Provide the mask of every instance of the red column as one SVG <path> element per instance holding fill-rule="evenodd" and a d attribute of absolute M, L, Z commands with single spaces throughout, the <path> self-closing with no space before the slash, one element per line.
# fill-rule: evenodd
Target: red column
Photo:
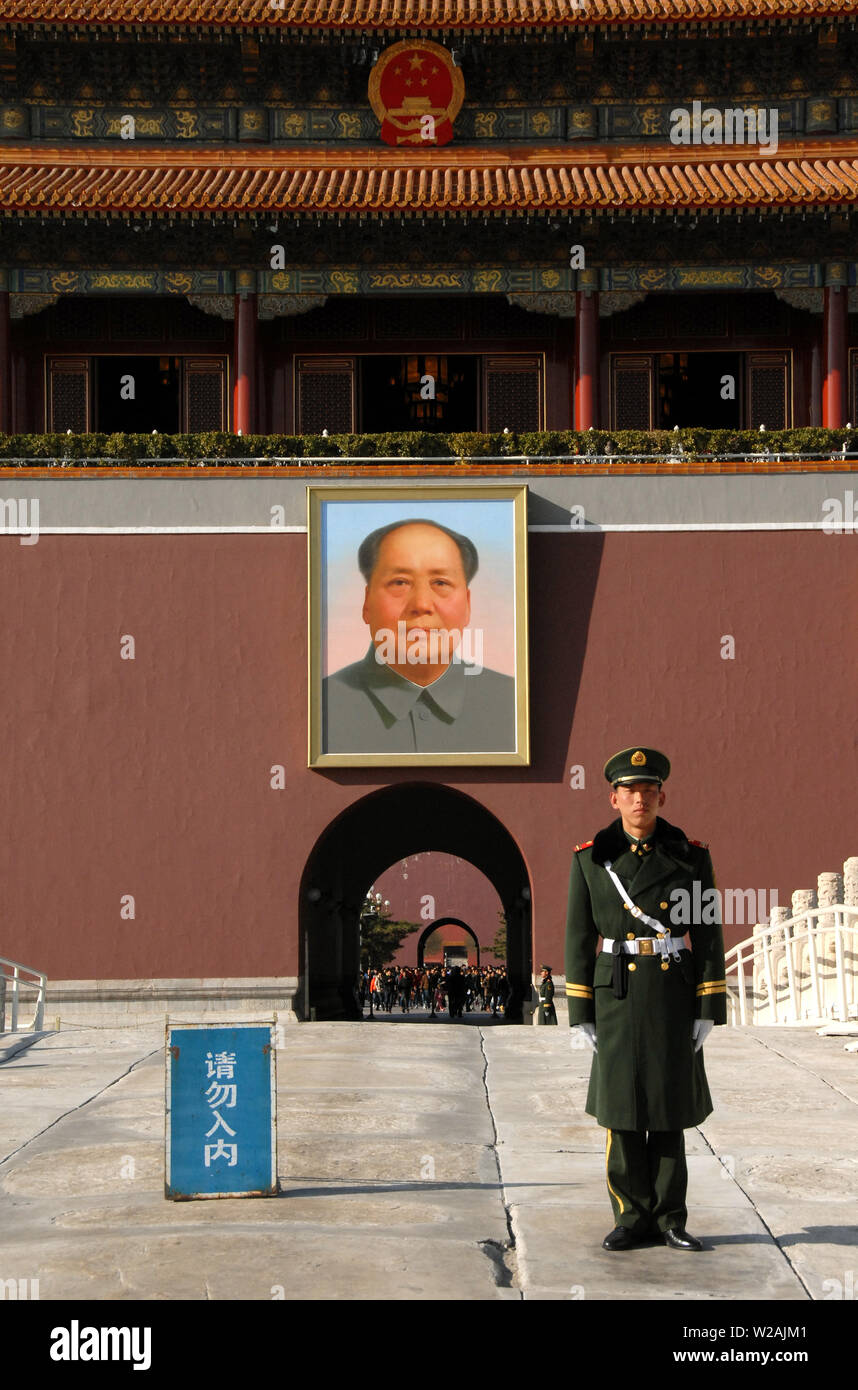
<path fill-rule="evenodd" d="M 4 288 L 0 290 L 0 433 L 12 433 L 12 394 L 10 311 L 10 298 L 8 290 Z"/>
<path fill-rule="evenodd" d="M 242 292 L 235 296 L 235 340 L 234 431 L 248 434 L 255 432 L 256 416 L 257 341 L 257 297 L 256 293 Z"/>
<path fill-rule="evenodd" d="M 580 431 L 598 427 L 598 398 L 599 394 L 598 371 L 599 355 L 598 336 L 599 296 L 597 291 L 585 292 L 580 290 L 576 294 L 575 339 L 575 377 L 574 428 Z"/>
<path fill-rule="evenodd" d="M 824 428 L 841 428 L 846 422 L 847 378 L 847 292 L 846 286 L 838 287 L 831 285 L 824 287 L 823 334 L 825 356 L 822 398 L 822 424 Z"/>

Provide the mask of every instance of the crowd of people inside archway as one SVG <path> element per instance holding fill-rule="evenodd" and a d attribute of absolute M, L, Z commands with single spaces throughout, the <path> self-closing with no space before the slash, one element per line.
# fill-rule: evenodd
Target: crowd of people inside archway
<path fill-rule="evenodd" d="M 390 966 L 384 969 L 363 971 L 357 978 L 356 995 L 362 1011 L 368 1006 L 370 1016 L 383 1013 L 392 1014 L 396 1007 L 403 1013 L 424 1009 L 433 1017 L 446 1011 L 451 1019 L 459 1018 L 469 1012 L 484 1012 L 496 1017 L 505 1009 L 510 994 L 506 968 L 487 966 L 483 968 L 454 966 L 448 969 L 438 965 L 422 968 Z"/>

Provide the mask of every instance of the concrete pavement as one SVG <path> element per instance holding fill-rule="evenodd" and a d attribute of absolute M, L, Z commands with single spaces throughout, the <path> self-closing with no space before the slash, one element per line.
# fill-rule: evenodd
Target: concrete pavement
<path fill-rule="evenodd" d="M 73 1028 L 45 1036 L 0 1065 L 0 1188 L 3 1194 L 0 1279 L 37 1280 L 40 1299 L 617 1300 L 800 1301 L 853 1297 L 858 1279 L 858 1057 L 844 1052 L 844 1039 L 817 1037 L 813 1029 L 717 1029 L 707 1047 L 707 1067 L 717 1110 L 699 1130 L 688 1132 L 690 1229 L 704 1239 L 705 1250 L 694 1256 L 652 1244 L 610 1255 L 599 1244 L 612 1223 L 604 1182 L 604 1133 L 583 1111 L 590 1054 L 570 1050 L 568 1029 L 483 1026 L 472 1015 L 465 1021 L 306 1024 L 283 1029 L 277 1056 L 280 1197 L 175 1203 L 164 1200 L 164 1028 L 115 1030 Z"/>

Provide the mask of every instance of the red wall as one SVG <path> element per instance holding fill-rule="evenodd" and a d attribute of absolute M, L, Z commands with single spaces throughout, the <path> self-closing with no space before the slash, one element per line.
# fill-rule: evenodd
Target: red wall
<path fill-rule="evenodd" d="M 392 919 L 420 924 L 420 930 L 406 937 L 395 957 L 396 964 L 416 965 L 418 944 L 423 931 L 434 921 L 449 916 L 465 922 L 474 932 L 488 963 L 495 963 L 491 947 L 501 924 L 499 918 L 503 906 L 497 892 L 483 873 L 466 860 L 449 854 L 428 852 L 416 854 L 401 861 L 376 879 L 374 890 L 390 902 Z M 445 940 L 465 943 L 476 958 L 473 939 L 459 927 L 448 926 L 443 929 Z M 431 896 L 431 903 L 424 902 L 425 896 Z"/>
<path fill-rule="evenodd" d="M 460 787 L 489 807 L 517 840 L 531 873 L 536 959 L 560 962 L 570 850 L 612 817 L 600 768 L 608 754 L 637 741 L 663 748 L 674 763 L 664 815 L 711 845 L 719 887 L 777 889 L 782 902 L 857 851 L 854 810 L 858 540 L 799 531 L 530 536 L 533 760 L 530 769 L 306 769 L 306 539 L 305 535 L 42 536 L 34 547 L 0 536 L 4 656 L 0 704 L 1 953 L 64 978 L 267 976 L 297 974 L 297 902 L 302 869 L 316 840 L 339 811 L 370 790 L 414 775 Z M 569 767 L 585 764 L 586 790 L 569 788 Z M 136 660 L 119 659 L 123 634 L 136 638 Z M 286 766 L 286 790 L 270 789 L 273 764 Z M 735 636 L 736 660 L 720 659 L 722 635 Z M 136 897 L 135 920 L 119 915 L 123 894 Z"/>

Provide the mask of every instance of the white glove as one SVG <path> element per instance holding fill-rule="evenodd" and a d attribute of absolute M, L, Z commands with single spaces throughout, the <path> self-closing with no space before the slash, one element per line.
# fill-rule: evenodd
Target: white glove
<path fill-rule="evenodd" d="M 695 1047 L 695 1051 L 699 1051 L 703 1046 L 714 1025 L 712 1020 L 698 1019 L 693 1022 L 692 1037 Z"/>
<path fill-rule="evenodd" d="M 570 1045 L 573 1050 L 590 1049 L 594 1052 L 597 1052 L 596 1032 L 595 1023 L 586 1022 L 581 1024 L 572 1026 L 570 1030 Z"/>

